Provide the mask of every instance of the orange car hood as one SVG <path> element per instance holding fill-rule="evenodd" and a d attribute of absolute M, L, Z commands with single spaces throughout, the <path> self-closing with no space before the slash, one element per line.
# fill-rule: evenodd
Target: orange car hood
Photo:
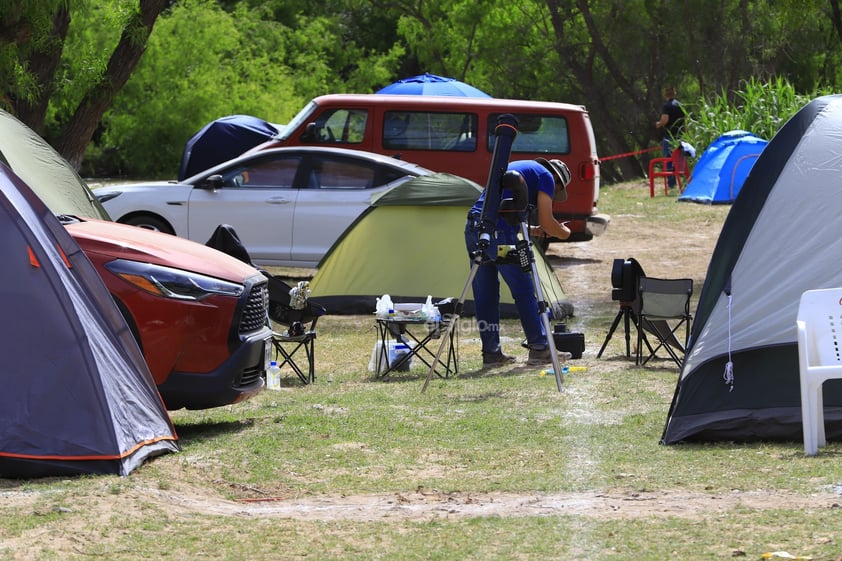
<path fill-rule="evenodd" d="M 195 242 L 167 234 L 112 222 L 86 219 L 79 222 L 66 225 L 67 230 L 87 254 L 96 253 L 110 257 L 151 263 L 191 271 L 234 282 L 241 283 L 247 278 L 261 273 L 253 267 L 226 254 Z"/>

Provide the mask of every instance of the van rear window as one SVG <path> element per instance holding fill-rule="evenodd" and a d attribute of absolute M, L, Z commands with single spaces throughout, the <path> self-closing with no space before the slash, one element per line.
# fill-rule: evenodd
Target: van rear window
<path fill-rule="evenodd" d="M 477 115 L 471 113 L 396 111 L 386 111 L 384 115 L 383 132 L 382 136 L 384 148 L 390 150 L 403 150 L 408 149 L 442 151 L 474 151 L 477 147 Z"/>
<path fill-rule="evenodd" d="M 513 153 L 539 153 L 568 154 L 570 150 L 569 133 L 567 119 L 557 116 L 534 114 L 514 114 L 518 121 L 518 133 L 511 148 Z M 495 139 L 494 131 L 501 113 L 494 113 L 489 115 L 487 124 L 488 138 L 488 150 L 493 152 Z"/>

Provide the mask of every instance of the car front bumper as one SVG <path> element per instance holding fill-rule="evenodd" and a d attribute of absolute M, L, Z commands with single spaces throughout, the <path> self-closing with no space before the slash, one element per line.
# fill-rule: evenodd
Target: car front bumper
<path fill-rule="evenodd" d="M 168 410 L 185 409 L 206 409 L 241 402 L 252 397 L 261 391 L 265 385 L 263 376 L 266 366 L 267 349 L 271 349 L 271 330 L 268 327 L 243 336 L 241 345 L 230 355 L 229 359 L 213 371 L 205 373 L 172 372 L 164 383 L 157 387 Z"/>

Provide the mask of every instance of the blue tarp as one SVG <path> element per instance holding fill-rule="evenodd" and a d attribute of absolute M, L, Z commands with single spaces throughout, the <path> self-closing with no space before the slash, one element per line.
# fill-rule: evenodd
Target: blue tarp
<path fill-rule="evenodd" d="M 236 157 L 248 150 L 274 137 L 278 132 L 277 126 L 256 117 L 245 115 L 233 115 L 218 119 L 206 125 L 189 139 L 186 144 L 178 176 L 179 181 Z"/>
<path fill-rule="evenodd" d="M 723 134 L 708 146 L 694 167 L 691 179 L 686 188 L 678 200 L 710 204 L 730 204 L 734 201 L 756 160 L 768 142 L 746 131 L 734 130 Z"/>

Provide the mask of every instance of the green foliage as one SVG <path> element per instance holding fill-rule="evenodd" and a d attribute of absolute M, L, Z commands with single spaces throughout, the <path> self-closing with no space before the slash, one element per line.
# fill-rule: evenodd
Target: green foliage
<path fill-rule="evenodd" d="M 226 10 L 213 0 L 183 0 L 158 20 L 143 59 L 102 123 L 103 134 L 86 155 L 85 175 L 175 176 L 186 141 L 205 124 L 220 117 L 236 114 L 245 114 L 284 124 L 313 96 L 340 91 L 371 91 L 372 85 L 388 80 L 403 51 L 398 47 L 385 52 L 367 52 L 354 44 L 351 31 L 345 28 L 345 16 L 311 13 L 313 4 L 303 3 L 295 13 L 289 5 L 284 11 L 270 4 L 238 2 Z"/>
<path fill-rule="evenodd" d="M 218 8 L 212 0 L 187 0 L 176 5 L 169 14 L 158 21 L 142 61 L 103 121 L 104 132 L 98 145 L 110 147 L 103 155 L 108 157 L 111 173 L 135 175 L 172 176 L 176 174 L 185 143 L 190 136 L 207 123 L 219 117 L 234 114 L 251 114 L 274 122 L 292 113 L 304 101 L 294 95 L 291 77 L 282 61 L 284 31 L 278 24 L 248 17 L 248 13 L 228 13 Z M 95 166 L 97 159 L 88 158 Z"/>
<path fill-rule="evenodd" d="M 111 52 L 119 42 L 121 30 L 129 14 L 136 10 L 136 0 L 102 0 L 98 2 L 79 2 L 72 14 L 71 25 L 64 47 L 65 52 L 71 56 L 63 56 L 55 81 L 55 92 L 51 99 L 46 121 L 48 129 L 68 120 L 88 90 L 98 83 L 105 72 Z"/>
<path fill-rule="evenodd" d="M 35 76 L 30 63 L 30 57 L 39 51 L 56 47 L 52 33 L 53 15 L 59 7 L 66 3 L 66 0 L 0 0 L 0 109 L 13 110 L 15 102 L 19 100 L 34 101 L 43 91 Z"/>
<path fill-rule="evenodd" d="M 791 2 L 726 0 L 708 1 L 600 0 L 574 3 L 557 0 L 253 0 L 178 0 L 159 17 L 140 65 L 101 123 L 87 156 L 85 173 L 172 175 L 186 139 L 205 123 L 227 114 L 244 113 L 284 123 L 311 97 L 331 92 L 371 92 L 397 79 L 426 71 L 462 79 L 498 97 L 553 100 L 585 105 L 591 113 L 600 154 L 628 153 L 652 145 L 663 85 L 676 84 L 693 120 L 696 148 L 705 146 L 716 133 L 739 126 L 767 136 L 804 100 L 793 96 L 837 89 L 842 77 L 842 41 L 826 0 Z M 0 0 L 0 106 L 12 109 L 17 101 L 34 102 L 41 95 L 51 96 L 45 120 L 47 137 L 58 138 L 86 91 L 100 79 L 121 31 L 138 8 L 138 0 Z M 48 45 L 48 52 L 62 51 L 61 66 L 49 83 L 42 83 L 33 68 Z M 603 182 L 644 174 L 639 161 L 628 158 L 603 167 Z M 72 16 L 67 40 L 51 35 L 52 17 L 59 6 L 68 8 Z M 30 119 L 39 122 L 38 105 Z M 755 95 L 766 104 L 754 105 Z"/>
<path fill-rule="evenodd" d="M 796 93 L 794 86 L 785 79 L 779 77 L 768 81 L 751 78 L 743 84 L 743 89 L 733 92 L 723 92 L 708 99 L 704 98 L 695 103 L 685 104 L 688 114 L 686 132 L 684 139 L 696 148 L 699 154 L 723 133 L 733 130 L 745 130 L 769 141 L 787 120 L 813 98 L 822 92 L 816 92 L 808 95 Z"/>

